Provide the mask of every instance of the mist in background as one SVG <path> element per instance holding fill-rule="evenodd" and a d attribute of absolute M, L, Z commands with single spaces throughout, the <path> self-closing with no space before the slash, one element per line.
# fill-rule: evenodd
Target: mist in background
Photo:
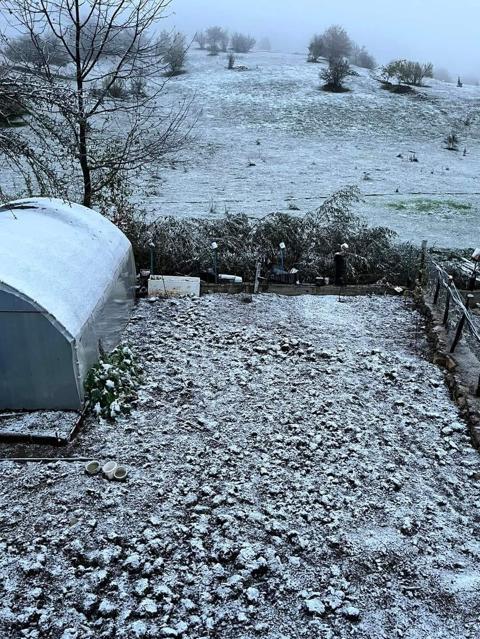
<path fill-rule="evenodd" d="M 167 27 L 175 27 L 193 37 L 196 31 L 217 24 L 230 30 L 250 33 L 258 39 L 268 36 L 274 50 L 305 53 L 311 36 L 315 33 L 320 33 L 332 24 L 341 24 L 348 32 L 352 39 L 360 45 L 365 45 L 380 64 L 395 58 L 409 58 L 423 62 L 432 61 L 436 67 L 445 67 L 454 75 L 480 76 L 480 49 L 479 44 L 480 0 L 357 0 L 296 0 L 292 2 L 285 0 L 174 0 L 168 9 Z"/>

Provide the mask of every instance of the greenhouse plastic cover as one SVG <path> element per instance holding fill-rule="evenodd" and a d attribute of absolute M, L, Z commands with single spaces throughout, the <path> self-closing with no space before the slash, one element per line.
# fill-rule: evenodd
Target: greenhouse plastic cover
<path fill-rule="evenodd" d="M 15 201 L 0 207 L 0 289 L 3 285 L 32 301 L 54 319 L 72 338 L 79 336 L 84 325 L 88 322 L 131 252 L 131 245 L 123 233 L 101 214 L 80 205 L 49 198 L 35 198 Z"/>

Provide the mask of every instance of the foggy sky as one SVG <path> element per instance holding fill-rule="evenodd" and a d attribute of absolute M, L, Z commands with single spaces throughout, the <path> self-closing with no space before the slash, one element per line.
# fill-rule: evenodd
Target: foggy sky
<path fill-rule="evenodd" d="M 321 32 L 331 24 L 338 23 L 346 28 L 353 40 L 367 47 L 380 63 L 384 63 L 395 57 L 410 58 L 424 62 L 430 61 L 439 67 L 446 67 L 453 74 L 472 74 L 480 77 L 480 0 L 253 0 L 173 0 L 169 10 L 171 15 L 167 22 L 192 36 L 197 30 L 216 24 L 234 30 L 249 32 L 258 38 L 264 36 L 270 37 L 273 48 L 289 52 L 305 50 L 309 39 L 314 32 Z"/>

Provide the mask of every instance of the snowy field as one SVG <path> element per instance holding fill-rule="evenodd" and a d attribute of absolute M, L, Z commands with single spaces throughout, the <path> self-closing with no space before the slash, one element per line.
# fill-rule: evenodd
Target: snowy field
<path fill-rule="evenodd" d="M 136 201 L 151 214 L 151 219 L 164 215 L 204 217 L 243 212 L 252 217 L 260 217 L 276 211 L 303 214 L 318 207 L 326 196 L 347 185 L 358 185 L 365 197 L 357 209 L 372 223 L 386 225 L 396 230 L 401 238 L 418 242 L 423 238 L 438 246 L 469 247 L 478 244 L 480 193 L 480 87 L 465 85 L 460 89 L 456 85 L 428 79 L 428 87 L 417 89 L 415 96 L 394 95 L 384 90 L 368 71 L 357 68 L 359 76 L 348 79 L 349 93 L 333 94 L 320 91 L 319 72 L 324 64 L 308 64 L 304 54 L 255 52 L 236 56 L 236 64 L 249 67 L 247 71 L 228 71 L 225 53 L 214 58 L 192 47 L 187 57 L 187 73 L 168 80 L 162 102 L 168 109 L 192 100 L 191 122 L 196 120 L 191 144 L 179 154 L 131 178 Z M 12 196 L 20 192 L 25 185 L 7 166 L 0 173 L 0 186 Z M 460 139 L 459 152 L 447 151 L 443 140 L 453 129 Z M 121 118 L 112 125 L 120 132 L 125 122 Z M 419 162 L 408 160 L 414 151 Z"/>
<path fill-rule="evenodd" d="M 479 221 L 480 188 L 478 181 L 480 170 L 480 88 L 466 85 L 462 88 L 434 80 L 428 80 L 429 88 L 420 88 L 415 96 L 394 95 L 382 89 L 366 70 L 357 69 L 361 77 L 348 79 L 351 93 L 337 95 L 319 91 L 319 75 L 322 65 L 306 63 L 304 55 L 259 52 L 237 57 L 237 65 L 246 65 L 250 70 L 243 72 L 227 71 L 225 56 L 211 57 L 193 48 L 188 57 L 188 73 L 168 82 L 169 99 L 194 99 L 198 114 L 194 143 L 175 163 L 150 171 L 146 184 L 141 182 L 142 201 L 153 215 L 199 216 L 220 215 L 226 211 L 243 212 L 255 217 L 299 207 L 299 215 L 317 207 L 325 196 L 346 185 L 358 184 L 367 198 L 359 209 L 372 223 L 391 226 L 405 239 L 428 239 L 436 245 L 471 246 Z M 460 153 L 449 152 L 442 141 L 453 128 L 460 138 Z M 412 150 L 417 154 L 418 163 L 408 161 Z M 411 193 L 427 193 L 421 197 Z"/>
<path fill-rule="evenodd" d="M 466 429 L 444 386 L 442 373 L 424 358 L 421 319 L 397 298 L 356 298 L 340 303 L 333 297 L 281 298 L 264 294 L 243 305 L 237 296 L 210 296 L 199 300 L 143 302 L 138 305 L 126 336 L 146 370 L 138 404 L 131 415 L 114 424 L 88 422 L 72 449 L 55 453 L 124 462 L 131 471 L 126 485 L 84 475 L 82 463 L 18 464 L 3 461 L 0 488 L 0 637 L 57 639 L 163 637 L 242 639 L 346 639 L 478 639 L 480 580 L 480 458 L 470 445 Z"/>

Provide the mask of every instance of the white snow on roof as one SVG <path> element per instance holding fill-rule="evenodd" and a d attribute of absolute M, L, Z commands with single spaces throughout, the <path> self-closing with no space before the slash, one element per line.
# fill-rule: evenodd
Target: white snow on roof
<path fill-rule="evenodd" d="M 99 213 L 80 205 L 50 198 L 32 198 L 15 201 L 0 207 L 0 287 L 4 284 L 32 300 L 54 317 L 73 337 L 77 337 L 99 301 L 105 293 L 130 247 L 129 241 L 119 229 Z"/>

